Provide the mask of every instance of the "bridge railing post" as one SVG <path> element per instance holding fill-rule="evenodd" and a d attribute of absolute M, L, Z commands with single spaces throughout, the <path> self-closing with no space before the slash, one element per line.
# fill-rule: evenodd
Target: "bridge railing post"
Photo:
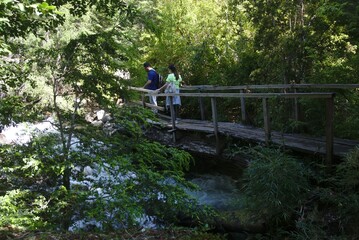
<path fill-rule="evenodd" d="M 295 121 L 299 121 L 299 107 L 298 98 L 294 98 L 294 107 L 293 105 L 294 109 L 294 117 Z M 297 93 L 298 89 L 296 88 L 294 88 L 294 93 Z"/>
<path fill-rule="evenodd" d="M 246 123 L 246 114 L 245 103 L 245 99 L 244 97 L 240 97 L 241 109 L 241 115 L 242 123 Z M 240 92 L 242 94 L 244 93 L 243 89 L 241 89 Z"/>
<path fill-rule="evenodd" d="M 265 141 L 266 145 L 269 145 L 271 138 L 270 118 L 269 113 L 268 98 L 262 98 L 263 108 L 264 125 L 265 137 Z"/>
<path fill-rule="evenodd" d="M 334 101 L 335 93 L 333 93 L 331 97 L 326 100 L 326 164 L 327 166 L 331 166 L 333 162 L 333 154 L 334 134 Z"/>
<path fill-rule="evenodd" d="M 216 154 L 219 155 L 220 153 L 220 145 L 219 141 L 218 126 L 218 119 L 216 103 L 216 98 L 211 97 L 213 98 L 211 98 L 212 116 L 214 128 L 214 133 L 216 141 Z"/>
<path fill-rule="evenodd" d="M 205 112 L 203 98 L 201 97 L 198 98 L 200 107 L 201 120 L 205 120 Z M 199 90 L 199 94 L 200 93 L 203 91 Z"/>
<path fill-rule="evenodd" d="M 142 105 L 145 109 L 146 105 L 145 98 L 145 93 L 143 93 L 141 95 L 142 101 Z"/>

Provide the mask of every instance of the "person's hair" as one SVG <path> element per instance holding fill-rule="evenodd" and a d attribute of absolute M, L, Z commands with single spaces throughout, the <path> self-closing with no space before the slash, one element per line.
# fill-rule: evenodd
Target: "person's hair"
<path fill-rule="evenodd" d="M 176 80 L 180 79 L 179 78 L 179 75 L 176 68 L 172 63 L 171 66 L 170 64 L 168 68 L 172 71 L 170 72 L 174 73 Z"/>
<path fill-rule="evenodd" d="M 151 66 L 150 63 L 146 62 L 143 64 L 144 68 L 150 67 Z"/>

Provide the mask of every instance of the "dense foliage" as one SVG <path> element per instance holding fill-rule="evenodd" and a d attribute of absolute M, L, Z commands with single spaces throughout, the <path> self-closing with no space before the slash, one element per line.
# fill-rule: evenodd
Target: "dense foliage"
<path fill-rule="evenodd" d="M 259 239 L 355 239 L 358 233 L 356 227 L 359 222 L 357 215 L 359 198 L 357 191 L 359 178 L 358 173 L 358 148 L 350 152 L 340 164 L 331 170 L 317 163 L 318 159 L 311 159 L 296 156 L 289 152 L 284 152 L 278 149 L 258 146 L 249 148 L 234 146 L 231 153 L 240 153 L 251 157 L 251 161 L 248 167 L 244 170 L 242 196 L 234 204 L 240 209 L 237 216 L 243 225 L 254 224 L 266 229 L 261 233 L 257 235 Z"/>
<path fill-rule="evenodd" d="M 358 5 L 356 0 L 283 1 L 243 0 L 139 0 L 55 0 L 51 1 L 1 0 L 0 6 L 0 128 L 23 122 L 36 122 L 49 118 L 57 132 L 34 137 L 24 145 L 0 145 L 0 226 L 29 229 L 76 229 L 76 224 L 87 223 L 88 227 L 107 231 L 135 226 L 146 220 L 153 220 L 158 224 L 178 223 L 178 213 L 197 219 L 204 224 L 202 216 L 211 215 L 211 210 L 197 206 L 196 202 L 185 194 L 184 189 L 194 187 L 183 178 L 192 159 L 188 153 L 145 140 L 143 134 L 154 114 L 139 108 L 119 108 L 115 104 L 118 99 L 131 100 L 134 96 L 126 86 L 143 86 L 145 79 L 142 63 L 148 61 L 164 76 L 167 72 L 167 66 L 172 63 L 176 64 L 186 85 L 232 85 L 310 83 L 356 83 L 359 76 L 359 55 L 357 47 L 359 42 Z M 258 148 L 245 151 L 254 160 L 245 175 L 246 184 L 242 206 L 246 206 L 243 216 L 250 220 L 264 220 L 273 235 L 290 236 L 300 239 L 326 239 L 332 235 L 355 236 L 358 210 L 358 150 L 353 151 L 339 167 L 337 172 L 329 174 L 316 166 L 310 171 L 299 160 L 274 149 Z M 322 101 L 300 100 L 300 118 L 295 120 L 291 111 L 293 102 L 279 99 L 270 99 L 270 110 L 273 129 L 285 132 L 302 132 L 323 136 L 325 109 Z M 335 137 L 359 139 L 359 111 L 354 111 L 359 103 L 358 89 L 336 90 L 335 107 Z M 83 120 L 99 108 L 111 114 L 114 134 L 107 133 Z M 220 120 L 239 121 L 240 111 L 237 100 L 218 100 Z M 262 127 L 261 101 L 247 100 L 248 123 Z M 199 116 L 197 100 L 183 99 L 184 106 L 182 115 Z M 206 109 L 210 110 L 210 101 L 205 101 Z"/>
<path fill-rule="evenodd" d="M 277 149 L 251 148 L 248 153 L 253 159 L 249 167 L 245 172 L 244 177 L 245 184 L 244 188 L 245 200 L 245 208 L 248 212 L 250 216 L 255 217 L 255 219 L 264 219 L 266 223 L 276 226 L 288 221 L 296 212 L 296 208 L 302 204 L 306 198 L 306 194 L 308 191 L 308 174 L 305 168 L 298 160 L 287 155 Z"/>

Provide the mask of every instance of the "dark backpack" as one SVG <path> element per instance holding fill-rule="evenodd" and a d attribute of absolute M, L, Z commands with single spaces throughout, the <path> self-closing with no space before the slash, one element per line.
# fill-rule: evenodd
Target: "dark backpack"
<path fill-rule="evenodd" d="M 156 72 L 158 76 L 157 87 L 157 89 L 161 88 L 165 83 L 162 75 Z"/>

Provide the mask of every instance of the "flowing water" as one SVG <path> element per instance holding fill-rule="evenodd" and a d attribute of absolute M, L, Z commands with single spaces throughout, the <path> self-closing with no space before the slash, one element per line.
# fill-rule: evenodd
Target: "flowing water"
<path fill-rule="evenodd" d="M 208 205 L 218 210 L 231 210 L 234 206 L 235 201 L 240 197 L 239 192 L 236 186 L 236 182 L 228 176 L 218 175 L 204 174 L 206 175 L 198 175 L 190 181 L 194 183 L 199 186 L 200 189 L 201 190 L 189 193 L 198 200 L 201 205 Z"/>
<path fill-rule="evenodd" d="M 240 194 L 242 170 L 240 167 L 232 163 L 227 162 L 202 159 L 196 161 L 197 167 L 193 169 L 189 175 L 188 179 L 195 184 L 199 186 L 200 190 L 189 192 L 189 194 L 198 200 L 201 205 L 208 205 L 218 210 L 233 210 L 236 208 L 235 203 L 240 198 Z"/>

